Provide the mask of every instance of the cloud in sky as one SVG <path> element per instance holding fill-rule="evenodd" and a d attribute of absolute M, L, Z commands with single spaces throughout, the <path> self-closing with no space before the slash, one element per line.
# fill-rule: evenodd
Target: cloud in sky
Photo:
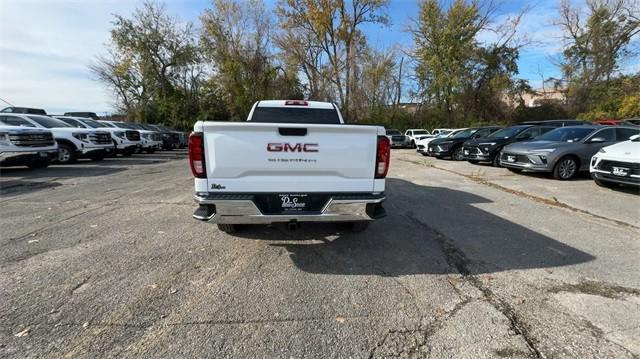
<path fill-rule="evenodd" d="M 75 1 L 0 1 L 0 96 L 15 105 L 42 107 L 53 114 L 69 110 L 86 110 L 102 112 L 111 110 L 111 94 L 99 83 L 93 80 L 88 68 L 95 56 L 103 50 L 103 44 L 107 42 L 114 12 L 129 13 L 135 5 L 124 1 Z"/>

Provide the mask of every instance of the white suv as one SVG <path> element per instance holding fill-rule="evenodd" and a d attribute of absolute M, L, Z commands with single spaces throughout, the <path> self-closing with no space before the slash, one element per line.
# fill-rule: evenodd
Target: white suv
<path fill-rule="evenodd" d="M 418 140 L 422 139 L 422 138 L 430 135 L 429 131 L 425 129 L 409 129 L 405 132 L 404 136 L 405 135 L 408 141 L 411 148 L 416 148 L 416 144 Z"/>
<path fill-rule="evenodd" d="M 640 187 L 640 134 L 635 134 L 626 141 L 620 142 L 600 149 L 598 153 L 591 158 L 590 167 L 590 173 L 597 185 L 604 186 L 610 186 L 618 184 Z"/>
<path fill-rule="evenodd" d="M 132 149 L 133 153 L 137 153 L 141 150 L 143 142 L 141 132 L 135 129 L 133 129 L 121 122 L 115 121 L 111 121 L 101 120 L 97 122 L 111 128 L 117 129 L 121 132 L 124 132 L 124 138 L 129 141 L 136 142 L 136 147 Z"/>
<path fill-rule="evenodd" d="M 48 166 L 51 160 L 57 158 L 58 148 L 51 131 L 35 128 L 28 128 L 17 126 L 8 126 L 0 124 L 0 166 L 20 166 L 25 165 L 31 168 L 43 168 Z M 0 121 L 5 116 L 0 114 Z"/>
<path fill-rule="evenodd" d="M 2 115 L 2 119 L 0 122 L 7 125 L 16 126 L 41 128 L 50 130 L 58 144 L 58 162 L 63 163 L 73 163 L 80 157 L 87 157 L 93 160 L 101 160 L 108 154 L 113 153 L 114 149 L 109 132 L 75 128 L 59 120 L 49 116 L 26 114 L 11 114 L 7 113 Z"/>
<path fill-rule="evenodd" d="M 69 116 L 53 116 L 56 118 L 74 127 L 90 129 L 97 129 L 100 131 L 105 131 L 110 133 L 112 141 L 116 149 L 116 153 L 126 156 L 133 154 L 139 145 L 139 141 L 132 141 L 128 139 L 124 130 L 106 125 L 98 121 L 88 118 Z"/>

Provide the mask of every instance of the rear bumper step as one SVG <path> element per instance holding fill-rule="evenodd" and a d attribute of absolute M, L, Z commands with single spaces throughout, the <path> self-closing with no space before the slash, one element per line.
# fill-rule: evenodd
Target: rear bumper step
<path fill-rule="evenodd" d="M 385 199 L 384 194 L 364 196 L 360 195 L 354 196 L 337 194 L 332 196 L 318 213 L 302 213 L 263 214 L 256 204 L 252 195 L 195 195 L 194 200 L 200 205 L 193 215 L 196 219 L 218 224 L 265 224 L 281 222 L 334 222 L 369 221 L 381 218 L 387 215 L 382 203 Z"/>

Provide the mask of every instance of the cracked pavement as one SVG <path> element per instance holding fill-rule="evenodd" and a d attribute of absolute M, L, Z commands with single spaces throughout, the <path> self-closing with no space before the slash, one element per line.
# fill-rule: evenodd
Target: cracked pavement
<path fill-rule="evenodd" d="M 193 220 L 192 182 L 183 150 L 35 170 L 3 168 L 0 177 L 0 357 L 176 357 L 451 358 L 636 358 L 640 356 L 640 243 L 640 197 L 632 192 L 599 188 L 586 178 L 563 183 L 538 175 L 514 175 L 503 169 L 423 158 L 410 150 L 394 150 L 387 185 L 387 218 L 371 224 L 367 232 L 355 234 L 338 224 L 306 224 L 293 233 L 280 226 L 248 226 L 233 236 L 219 232 L 215 226 Z"/>

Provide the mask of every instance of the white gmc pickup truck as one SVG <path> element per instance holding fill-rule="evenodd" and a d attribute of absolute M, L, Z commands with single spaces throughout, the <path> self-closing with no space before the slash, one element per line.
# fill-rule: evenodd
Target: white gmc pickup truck
<path fill-rule="evenodd" d="M 293 229 L 301 222 L 350 222 L 354 231 L 365 230 L 369 221 L 386 216 L 382 203 L 385 199 L 385 178 L 389 167 L 390 143 L 383 127 L 373 126 L 345 125 L 337 107 L 333 103 L 293 100 L 261 101 L 254 104 L 246 122 L 197 122 L 189 138 L 189 162 L 195 181 L 195 201 L 200 205 L 194 214 L 195 219 L 216 223 L 221 230 L 229 233 L 235 231 L 238 224 L 263 224 L 283 222 Z"/>

